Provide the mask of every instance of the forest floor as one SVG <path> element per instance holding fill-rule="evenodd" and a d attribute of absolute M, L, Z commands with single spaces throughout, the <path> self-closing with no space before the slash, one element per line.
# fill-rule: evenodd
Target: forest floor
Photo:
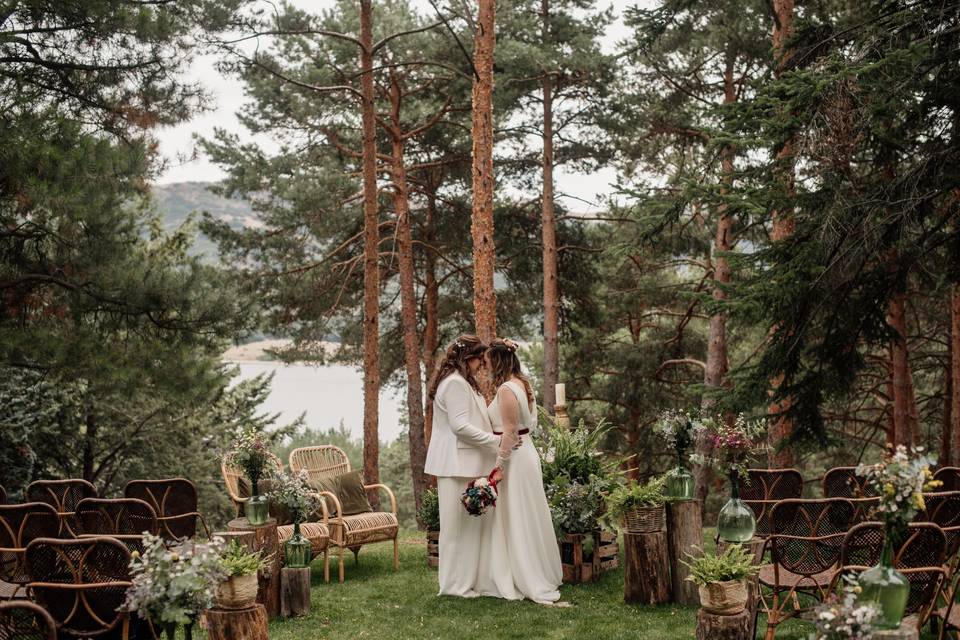
<path fill-rule="evenodd" d="M 391 565 L 392 545 L 378 544 L 363 548 L 356 566 L 351 553 L 347 555 L 345 584 L 336 583 L 336 567 L 331 556 L 332 580 L 326 585 L 322 578 L 322 560 L 313 561 L 312 613 L 305 618 L 274 621 L 270 626 L 270 640 L 302 640 L 356 638 L 384 640 L 427 639 L 432 640 L 569 639 L 590 640 L 691 640 L 694 636 L 696 608 L 669 605 L 656 607 L 632 606 L 623 604 L 623 568 L 605 574 L 598 582 L 586 585 L 563 585 L 562 598 L 573 605 L 568 608 L 545 607 L 528 602 L 511 602 L 489 598 L 469 600 L 437 596 L 437 573 L 426 565 L 425 536 L 417 532 L 403 532 L 401 539 L 401 568 L 394 573 Z M 782 625 L 777 634 L 778 640 L 808 640 L 813 629 L 809 624 L 795 622 Z M 765 626 L 762 617 L 758 625 L 761 637 Z"/>

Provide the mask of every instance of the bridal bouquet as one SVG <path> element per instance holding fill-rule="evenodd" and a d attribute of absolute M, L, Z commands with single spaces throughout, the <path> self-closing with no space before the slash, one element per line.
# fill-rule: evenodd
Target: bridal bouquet
<path fill-rule="evenodd" d="M 496 483 L 486 477 L 482 477 L 470 482 L 461 497 L 461 501 L 468 514 L 474 516 L 481 516 L 491 507 L 495 507 L 497 499 L 497 495 Z"/>

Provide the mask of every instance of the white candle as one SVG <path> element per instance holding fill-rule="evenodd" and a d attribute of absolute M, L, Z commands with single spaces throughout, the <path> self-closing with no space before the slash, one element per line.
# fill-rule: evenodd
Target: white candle
<path fill-rule="evenodd" d="M 557 383 L 555 386 L 555 405 L 562 406 L 566 406 L 565 383 Z"/>

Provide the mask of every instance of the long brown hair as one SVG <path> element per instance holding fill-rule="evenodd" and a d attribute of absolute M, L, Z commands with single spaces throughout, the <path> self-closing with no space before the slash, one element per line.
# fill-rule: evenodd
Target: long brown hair
<path fill-rule="evenodd" d="M 472 374 L 467 361 L 473 358 L 482 358 L 487 346 L 476 335 L 468 334 L 463 334 L 447 347 L 445 356 L 438 366 L 428 390 L 428 398 L 433 402 L 439 385 L 446 377 L 455 372 L 459 372 L 475 390 L 480 393 L 479 385 Z"/>
<path fill-rule="evenodd" d="M 528 406 L 533 410 L 534 404 L 534 397 L 533 390 L 528 378 L 523 374 L 520 361 L 516 354 L 517 346 L 515 342 L 499 339 L 493 339 L 490 344 L 487 351 L 492 376 L 495 386 L 498 387 L 514 376 L 522 382 L 528 402 Z"/>

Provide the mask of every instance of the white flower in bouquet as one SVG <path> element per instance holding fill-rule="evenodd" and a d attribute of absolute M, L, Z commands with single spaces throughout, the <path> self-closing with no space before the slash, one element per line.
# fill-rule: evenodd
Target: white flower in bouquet
<path fill-rule="evenodd" d="M 873 603 L 858 604 L 857 599 L 860 589 L 853 578 L 847 577 L 844 589 L 844 597 L 842 601 L 833 600 L 824 603 L 815 609 L 814 620 L 816 628 L 816 640 L 868 640 L 873 637 L 872 623 L 880 613 Z"/>
<path fill-rule="evenodd" d="M 879 503 L 872 512 L 889 527 L 902 529 L 921 511 L 925 509 L 923 492 L 931 490 L 942 484 L 934 480 L 930 468 L 935 462 L 934 457 L 921 455 L 923 448 L 916 448 L 912 453 L 902 444 L 886 456 L 882 462 L 872 465 L 859 464 L 856 470 L 856 474 L 865 478 L 868 484 L 879 496 Z"/>
<path fill-rule="evenodd" d="M 489 486 L 489 480 L 485 477 L 481 477 L 474 482 L 474 486 L 478 488 L 484 488 Z"/>

